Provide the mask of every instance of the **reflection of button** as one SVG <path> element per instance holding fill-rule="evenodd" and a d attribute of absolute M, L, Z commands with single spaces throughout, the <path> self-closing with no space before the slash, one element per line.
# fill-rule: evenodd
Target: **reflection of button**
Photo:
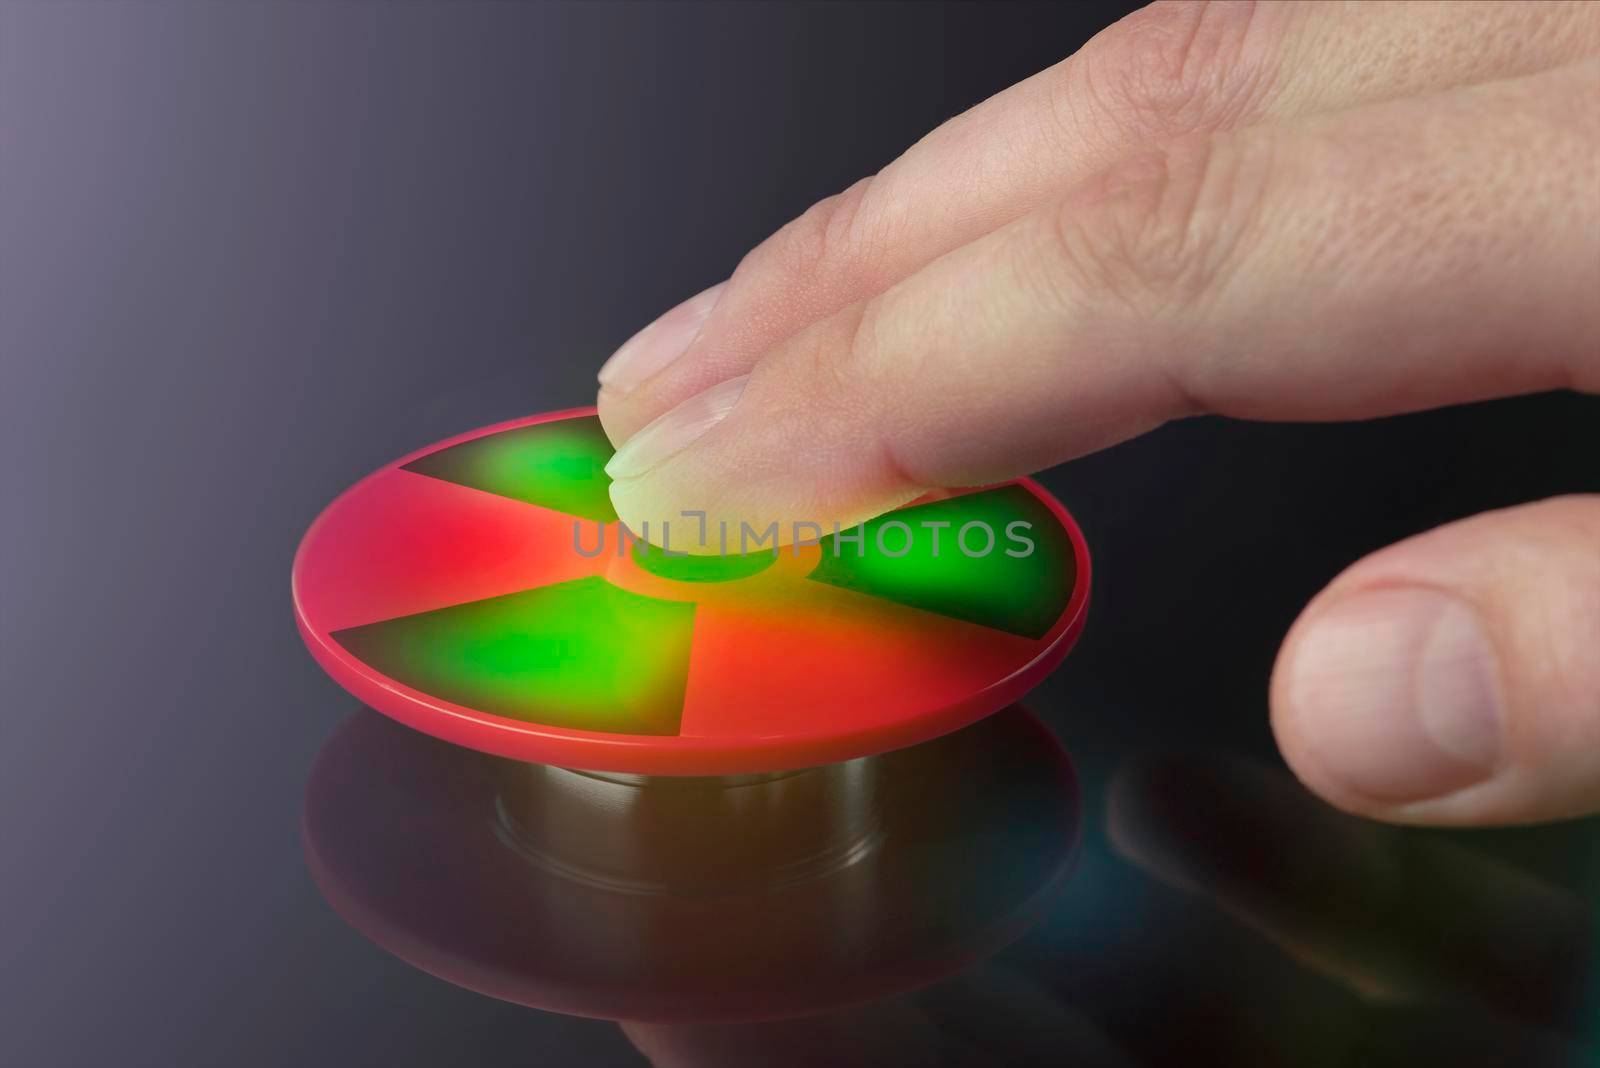
<path fill-rule="evenodd" d="M 534 862 L 573 880 L 609 888 L 659 893 L 725 893 L 813 879 L 857 862 L 869 854 L 881 832 L 881 816 L 874 787 L 875 758 L 858 758 L 810 769 L 730 777 L 664 777 L 576 771 L 552 766 L 506 761 L 499 766 L 495 818 L 502 840 Z"/>
<path fill-rule="evenodd" d="M 981 718 L 1019 698 L 1057 664 L 1081 631 L 1087 607 L 1089 560 L 1081 535 L 1062 506 L 1029 479 L 960 493 L 941 492 L 865 524 L 857 541 L 844 531 L 801 549 L 707 561 L 622 546 L 603 468 L 612 451 L 591 409 L 532 417 L 462 435 L 384 467 L 340 496 L 309 529 L 295 558 L 293 584 L 296 619 L 311 651 L 337 682 L 375 709 L 430 734 L 486 752 L 568 768 L 665 775 L 737 775 L 841 762 L 928 740 Z"/>
<path fill-rule="evenodd" d="M 540 769 L 437 742 L 364 710 L 348 720 L 321 750 L 307 788 L 304 828 L 308 862 L 319 886 L 340 915 L 390 952 L 443 979 L 486 994 L 538 1008 L 609 1019 L 696 1021 L 782 1017 L 857 1004 L 924 986 L 996 951 L 1026 930 L 1054 897 L 1075 853 L 1080 830 L 1077 790 L 1065 752 L 1037 718 L 1015 706 L 934 742 L 826 769 L 734 779 L 649 778 Z"/>

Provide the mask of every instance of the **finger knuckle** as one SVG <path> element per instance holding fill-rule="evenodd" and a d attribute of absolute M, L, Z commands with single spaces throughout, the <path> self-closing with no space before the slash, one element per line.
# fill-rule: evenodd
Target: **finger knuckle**
<path fill-rule="evenodd" d="M 1254 36 L 1261 19 L 1254 3 L 1206 2 L 1198 3 L 1158 3 L 1129 16 L 1099 36 L 1062 69 L 1063 76 L 1055 83 L 1057 111 L 1071 119 L 1071 125 L 1081 130 L 1085 125 L 1081 111 L 1087 104 L 1094 118 L 1139 141 L 1220 128 L 1241 121 L 1259 104 L 1270 81 L 1270 50 L 1254 47 Z"/>
<path fill-rule="evenodd" d="M 831 395 L 843 403 L 856 399 L 876 396 L 883 380 L 886 348 L 883 332 L 883 305 L 880 299 L 872 299 L 851 307 L 842 314 L 839 325 L 843 339 L 821 361 L 825 366 L 818 368 L 819 377 L 831 387 Z"/>
<path fill-rule="evenodd" d="M 1218 292 L 1248 241 L 1266 182 L 1266 155 L 1232 140 L 1197 138 L 1129 158 L 1102 176 L 1088 196 L 1068 198 L 1057 205 L 1051 216 L 1052 259 L 1061 274 L 1056 286 L 1076 300 L 1113 300 L 1143 315 L 1201 310 Z"/>
<path fill-rule="evenodd" d="M 740 265 L 740 273 L 755 274 L 778 284 L 806 285 L 823 278 L 831 282 L 847 282 L 870 271 L 879 243 L 872 238 L 869 218 L 871 197 L 876 179 L 868 176 L 842 192 L 818 202 L 752 251 Z"/>
<path fill-rule="evenodd" d="M 849 306 L 800 332 L 785 343 L 777 358 L 763 364 L 784 381 L 783 391 L 790 396 L 805 397 L 814 414 L 825 412 L 830 416 L 870 395 L 879 362 L 877 347 L 877 325 L 879 318 L 873 301 L 863 301 Z"/>

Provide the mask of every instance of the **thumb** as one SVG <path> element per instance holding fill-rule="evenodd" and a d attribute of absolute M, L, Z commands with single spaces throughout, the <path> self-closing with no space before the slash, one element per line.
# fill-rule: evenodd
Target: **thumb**
<path fill-rule="evenodd" d="M 1577 816 L 1600 808 L 1600 496 L 1574 496 L 1476 516 L 1401 542 L 1356 563 L 1315 599 L 1291 630 L 1280 653 L 1272 684 L 1273 725 L 1280 747 L 1295 772 L 1314 791 L 1349 811 L 1397 822 L 1464 825 L 1511 823 Z"/>

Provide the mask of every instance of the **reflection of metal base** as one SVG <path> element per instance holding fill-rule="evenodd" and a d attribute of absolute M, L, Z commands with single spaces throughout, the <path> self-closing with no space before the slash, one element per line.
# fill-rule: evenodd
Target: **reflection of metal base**
<path fill-rule="evenodd" d="M 813 879 L 861 860 L 873 848 L 881 820 L 873 806 L 872 783 L 876 761 L 863 758 L 813 769 L 732 777 L 659 777 L 568 770 L 549 766 L 506 763 L 496 800 L 497 830 L 506 844 L 559 875 L 594 886 L 631 892 L 725 894 Z"/>
<path fill-rule="evenodd" d="M 308 786 L 305 817 L 307 861 L 326 897 L 347 920 L 394 954 L 451 982 L 507 1000 L 560 1012 L 614 1019 L 700 1021 L 795 1016 L 865 1001 L 929 983 L 1000 947 L 1029 925 L 1067 869 L 1079 832 L 1075 784 L 1060 745 L 1032 715 L 1013 707 L 958 733 L 913 748 L 807 771 L 726 779 L 645 779 L 519 764 L 448 745 L 364 711 L 346 722 L 322 750 Z"/>

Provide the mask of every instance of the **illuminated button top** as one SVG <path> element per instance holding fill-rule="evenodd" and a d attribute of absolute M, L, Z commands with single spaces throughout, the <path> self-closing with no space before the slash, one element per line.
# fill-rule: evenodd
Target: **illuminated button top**
<path fill-rule="evenodd" d="M 613 451 L 591 408 L 540 415 L 464 434 L 381 468 L 336 499 L 306 532 L 293 566 L 296 620 L 312 653 L 335 680 L 366 704 L 410 726 L 458 744 L 516 759 L 594 770 L 687 775 L 740 774 L 811 766 L 889 750 L 942 735 L 1014 702 L 1058 663 L 1084 626 L 1090 564 L 1081 535 L 1063 507 L 1031 480 L 932 495 L 862 525 L 798 547 L 754 547 L 762 532 L 730 532 L 728 555 L 682 556 L 636 542 L 618 524 L 603 467 Z"/>

